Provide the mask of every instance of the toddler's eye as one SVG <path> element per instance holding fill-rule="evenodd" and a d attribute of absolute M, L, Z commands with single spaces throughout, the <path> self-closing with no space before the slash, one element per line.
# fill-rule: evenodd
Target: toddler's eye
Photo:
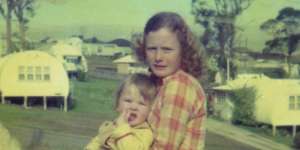
<path fill-rule="evenodd" d="M 139 105 L 147 106 L 146 105 L 144 102 L 139 102 Z"/>

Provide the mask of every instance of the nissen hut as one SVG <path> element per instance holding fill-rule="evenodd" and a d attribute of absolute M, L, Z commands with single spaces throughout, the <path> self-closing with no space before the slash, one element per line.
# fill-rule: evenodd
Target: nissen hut
<path fill-rule="evenodd" d="M 51 48 L 51 52 L 50 53 L 54 55 L 64 66 L 65 69 L 70 77 L 78 77 L 80 71 L 85 72 L 89 71 L 86 69 L 88 69 L 86 60 L 82 53 L 80 48 L 76 46 L 67 43 L 61 42 L 59 42 Z"/>
<path fill-rule="evenodd" d="M 67 111 L 67 100 L 69 93 L 69 82 L 66 71 L 64 69 L 62 64 L 54 57 L 45 52 L 37 51 L 26 51 L 24 52 L 16 53 L 8 55 L 1 59 L 0 68 L 0 84 L 1 98 L 2 104 L 5 104 L 8 99 L 13 98 L 18 98 L 23 100 L 23 104 L 25 108 L 28 108 L 28 102 L 32 99 L 37 99 L 43 101 L 44 109 L 47 109 L 47 101 L 55 98 L 62 101 L 64 105 L 64 110 Z"/>
<path fill-rule="evenodd" d="M 283 126 L 293 126 L 293 136 L 296 132 L 296 127 L 300 125 L 300 80 L 294 79 L 273 79 L 268 77 L 264 75 L 254 74 L 245 74 L 243 75 L 239 75 L 237 79 L 229 81 L 226 85 L 219 86 L 213 88 L 217 94 L 218 103 L 220 103 L 224 100 L 228 100 L 229 99 L 224 99 L 224 95 L 236 89 L 247 87 L 254 87 L 256 90 L 256 94 L 255 109 L 254 111 L 256 119 L 259 122 L 269 124 L 273 126 L 273 135 L 276 131 L 276 127 Z"/>

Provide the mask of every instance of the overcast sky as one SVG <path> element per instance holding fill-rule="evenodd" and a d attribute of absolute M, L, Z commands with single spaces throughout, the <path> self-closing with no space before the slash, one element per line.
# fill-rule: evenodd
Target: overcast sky
<path fill-rule="evenodd" d="M 103 40 L 109 40 L 115 38 L 129 38 L 131 32 L 142 31 L 144 25 L 149 17 L 159 11 L 175 11 L 182 15 L 197 34 L 200 34 L 202 28 L 198 25 L 194 24 L 193 16 L 191 14 L 191 0 L 49 0 L 57 2 L 53 4 L 40 1 L 50 1 L 48 0 L 40 0 L 34 17 L 30 22 L 30 27 L 29 34 L 34 37 L 35 36 L 41 37 L 46 35 L 53 36 L 56 34 L 64 34 L 69 35 L 73 33 L 80 34 L 85 34 L 89 36 L 96 36 Z M 262 49 L 265 40 L 268 38 L 267 35 L 259 30 L 259 25 L 267 19 L 275 17 L 280 9 L 287 6 L 291 6 L 300 9 L 300 0 L 254 0 L 254 3 L 238 18 L 237 23 L 240 29 L 237 35 L 240 42 L 244 44 L 247 43 L 247 46 L 252 49 L 258 50 Z"/>

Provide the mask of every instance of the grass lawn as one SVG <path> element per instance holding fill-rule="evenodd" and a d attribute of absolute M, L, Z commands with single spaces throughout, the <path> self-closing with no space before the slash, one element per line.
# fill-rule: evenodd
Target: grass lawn
<path fill-rule="evenodd" d="M 24 150 L 81 150 L 97 132 L 99 125 L 105 120 L 112 120 L 116 115 L 113 109 L 114 103 L 114 94 L 120 82 L 119 80 L 97 79 L 90 79 L 86 82 L 72 81 L 72 94 L 75 100 L 75 107 L 67 112 L 64 112 L 58 108 L 50 108 L 46 111 L 43 110 L 43 106 L 33 107 L 29 109 L 25 109 L 20 105 L 4 105 L 0 104 L 0 122 L 7 127 L 13 136 L 17 138 L 20 142 Z M 226 140 L 211 134 L 207 136 L 207 148 L 210 149 L 221 149 L 227 146 L 234 145 L 237 147 L 238 143 L 233 144 L 234 141 Z M 246 147 L 245 144 L 243 149 Z"/>
<path fill-rule="evenodd" d="M 75 108 L 74 108 L 68 112 L 64 112 L 57 108 L 50 108 L 46 111 L 44 111 L 42 106 L 38 107 L 33 107 L 29 109 L 25 109 L 19 105 L 0 105 L 0 121 L 8 128 L 12 135 L 16 137 L 20 142 L 24 150 L 65 150 L 70 149 L 75 150 L 83 149 L 83 146 L 87 144 L 91 137 L 97 134 L 97 130 L 102 121 L 114 118 L 116 114 L 113 109 L 114 101 L 114 93 L 119 83 L 117 80 L 112 80 L 90 79 L 89 81 L 85 82 L 72 81 L 72 89 L 75 100 Z"/>

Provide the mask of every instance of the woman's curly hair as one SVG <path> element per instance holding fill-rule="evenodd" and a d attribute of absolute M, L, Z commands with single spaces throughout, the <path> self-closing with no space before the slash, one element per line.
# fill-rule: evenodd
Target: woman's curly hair
<path fill-rule="evenodd" d="M 146 59 L 145 47 L 146 45 L 145 40 L 146 42 L 146 36 L 150 33 L 148 32 L 153 32 L 158 30 L 162 28 L 167 28 L 176 33 L 178 39 L 181 46 L 181 68 L 188 73 L 199 79 L 203 77 L 204 73 L 204 60 L 202 48 L 201 48 L 195 37 L 181 16 L 176 13 L 172 12 L 160 12 L 151 17 L 146 24 L 144 29 L 143 36 L 139 37 L 140 38 L 135 39 L 135 43 L 134 47 L 138 60 L 147 64 Z"/>

